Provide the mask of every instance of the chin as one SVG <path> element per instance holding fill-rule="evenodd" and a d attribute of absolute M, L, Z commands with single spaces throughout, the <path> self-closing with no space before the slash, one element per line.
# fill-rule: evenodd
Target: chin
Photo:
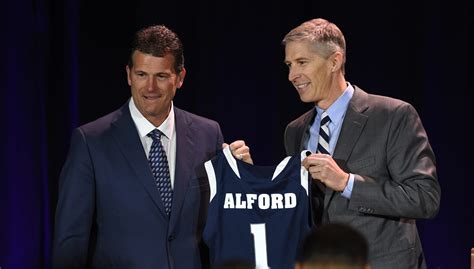
<path fill-rule="evenodd" d="M 302 96 L 300 96 L 300 100 L 305 103 L 315 103 L 313 102 L 315 101 L 310 98 Z"/>
<path fill-rule="evenodd" d="M 164 111 L 158 110 L 149 110 L 147 114 L 153 117 L 157 117 L 162 116 L 163 112 Z"/>

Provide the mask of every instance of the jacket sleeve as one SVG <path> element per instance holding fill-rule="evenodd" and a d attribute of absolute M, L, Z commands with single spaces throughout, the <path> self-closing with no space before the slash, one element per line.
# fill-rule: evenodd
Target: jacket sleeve
<path fill-rule="evenodd" d="M 402 218 L 423 219 L 435 217 L 439 209 L 441 191 L 437 178 L 435 155 L 429 143 L 428 138 L 417 112 L 411 105 L 404 103 L 395 110 L 386 144 L 386 168 L 388 172 L 386 178 L 373 178 L 369 176 L 355 175 L 354 187 L 348 208 L 364 213 Z"/>
<path fill-rule="evenodd" d="M 58 200 L 55 218 L 55 226 L 53 246 L 53 268 L 57 269 L 62 268 L 86 268 L 88 254 L 89 242 L 92 228 L 95 204 L 95 192 L 94 167 L 90 155 L 85 135 L 80 129 L 75 129 L 72 135 L 70 147 L 67 158 L 60 175 Z"/>

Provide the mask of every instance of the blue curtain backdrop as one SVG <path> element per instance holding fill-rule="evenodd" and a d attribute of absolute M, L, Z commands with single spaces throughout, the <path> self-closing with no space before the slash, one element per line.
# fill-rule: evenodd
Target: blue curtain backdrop
<path fill-rule="evenodd" d="M 57 176 L 63 155 L 66 150 L 71 129 L 78 125 L 77 93 L 79 84 L 78 79 L 78 29 L 78 2 L 71 0 L 54 4 L 50 1 L 20 1 L 3 2 L 0 13 L 1 21 L 2 89 L 0 102 L 2 123 L 1 142 L 2 148 L 0 194 L 0 268 L 51 268 L 51 245 Z"/>
<path fill-rule="evenodd" d="M 220 123 L 227 142 L 243 137 L 251 148 L 256 164 L 275 164 L 284 156 L 283 133 L 286 124 L 312 106 L 301 103 L 296 92 L 288 82 L 281 40 L 288 31 L 306 20 L 317 17 L 326 18 L 338 24 L 345 34 L 348 45 L 346 71 L 348 80 L 372 93 L 391 96 L 411 102 L 420 114 L 437 157 L 439 178 L 442 189 L 441 211 L 434 220 L 419 221 L 419 228 L 429 268 L 469 268 L 470 248 L 474 246 L 474 181 L 471 177 L 473 142 L 469 130 L 472 120 L 472 99 L 474 87 L 474 33 L 472 1 L 375 1 L 371 3 L 303 0 L 283 1 L 159 1 L 153 0 L 117 1 L 68 0 L 62 1 L 40 0 L 7 0 L 1 3 L 0 14 L 1 91 L 0 100 L 1 117 L 0 216 L 0 268 L 50 268 L 51 249 L 58 176 L 67 152 L 72 129 L 118 108 L 130 95 L 125 73 L 130 37 L 137 29 L 152 24 L 165 24 L 178 33 L 184 42 L 187 74 L 183 88 L 179 90 L 175 99 L 176 106 L 216 120 Z"/>

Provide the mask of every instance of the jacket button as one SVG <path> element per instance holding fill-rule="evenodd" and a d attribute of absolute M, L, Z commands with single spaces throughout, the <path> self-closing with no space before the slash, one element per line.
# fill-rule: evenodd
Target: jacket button
<path fill-rule="evenodd" d="M 175 239 L 174 235 L 169 235 L 168 237 L 168 241 L 171 241 Z"/>

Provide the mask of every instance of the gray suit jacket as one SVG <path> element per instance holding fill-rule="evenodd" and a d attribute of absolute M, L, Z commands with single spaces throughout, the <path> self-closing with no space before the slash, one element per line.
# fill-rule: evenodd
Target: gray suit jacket
<path fill-rule="evenodd" d="M 368 94 L 355 86 L 354 95 L 350 101 L 336 146 L 333 157 L 343 170 L 356 176 L 350 200 L 327 188 L 320 203 L 313 203 L 315 215 L 322 210 L 322 222 L 337 222 L 346 223 L 356 228 L 366 236 L 370 246 L 369 258 L 372 268 L 426 268 L 421 245 L 416 226 L 415 219 L 433 218 L 438 212 L 440 200 L 440 188 L 437 178 L 435 157 L 419 117 L 414 108 L 408 103 L 392 98 Z M 285 133 L 285 146 L 288 155 L 292 155 L 304 149 L 309 136 L 309 127 L 315 116 L 315 108 L 288 124 Z"/>

